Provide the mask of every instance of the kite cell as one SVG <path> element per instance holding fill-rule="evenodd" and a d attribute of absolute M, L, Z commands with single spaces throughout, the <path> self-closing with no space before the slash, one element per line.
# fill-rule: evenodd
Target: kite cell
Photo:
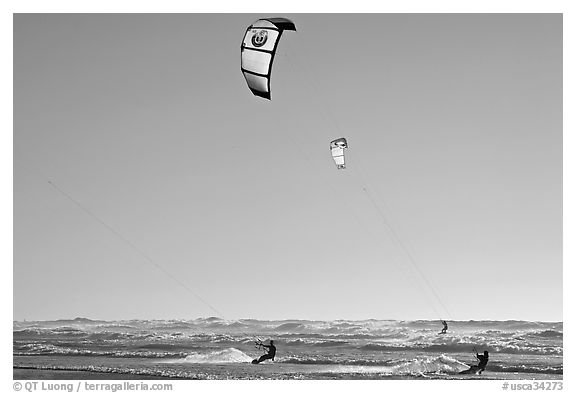
<path fill-rule="evenodd" d="M 278 43 L 284 30 L 296 30 L 294 23 L 286 18 L 267 18 L 258 20 L 251 25 L 247 30 L 241 46 L 241 70 L 252 93 L 257 96 L 270 100 L 271 96 L 270 87 L 270 82 L 272 66 Z"/>

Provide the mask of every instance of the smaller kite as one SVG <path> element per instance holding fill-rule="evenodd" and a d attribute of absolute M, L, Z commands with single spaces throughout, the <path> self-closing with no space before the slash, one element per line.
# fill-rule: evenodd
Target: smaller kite
<path fill-rule="evenodd" d="M 344 169 L 346 168 L 345 164 L 344 149 L 348 148 L 347 142 L 345 138 L 338 138 L 340 139 L 333 140 L 330 144 L 330 148 L 332 156 L 336 165 L 337 169 Z"/>

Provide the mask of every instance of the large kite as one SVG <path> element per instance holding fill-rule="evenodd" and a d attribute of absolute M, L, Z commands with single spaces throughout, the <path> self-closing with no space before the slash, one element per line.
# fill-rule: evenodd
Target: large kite
<path fill-rule="evenodd" d="M 294 23 L 286 18 L 267 18 L 256 20 L 247 30 L 242 43 L 241 50 L 241 69 L 248 85 L 253 94 L 270 100 L 271 96 L 270 89 L 270 83 L 272 64 L 281 35 L 284 30 L 296 30 Z"/>

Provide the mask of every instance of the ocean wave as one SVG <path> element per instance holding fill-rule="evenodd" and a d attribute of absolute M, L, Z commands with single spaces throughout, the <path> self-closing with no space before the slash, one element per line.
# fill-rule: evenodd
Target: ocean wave
<path fill-rule="evenodd" d="M 323 339 L 325 340 L 311 339 L 296 339 L 292 340 L 286 341 L 285 345 L 290 346 L 294 346 L 317 347 L 321 348 L 325 347 L 336 347 L 349 345 L 349 341 L 343 340 Z"/>
<path fill-rule="evenodd" d="M 153 350 L 163 352 L 168 352 L 181 353 L 186 350 L 198 350 L 203 347 L 197 343 L 191 342 L 167 343 L 161 342 L 156 342 L 152 343 L 141 344 L 136 347 L 140 350 Z"/>
<path fill-rule="evenodd" d="M 276 359 L 276 361 L 280 363 L 311 365 L 334 365 L 357 366 L 390 366 L 396 363 L 396 361 L 392 360 L 358 359 L 332 359 L 324 357 L 304 356 L 287 356 Z"/>
<path fill-rule="evenodd" d="M 448 322 L 450 329 L 446 335 L 438 335 L 438 321 L 406 321 L 376 320 L 348 321 L 344 320 L 328 321 L 287 320 L 261 321 L 248 319 L 236 320 L 226 320 L 216 317 L 192 320 L 151 320 L 99 321 L 82 319 L 51 321 L 13 322 L 13 355 L 20 356 L 35 355 L 141 357 L 176 359 L 186 358 L 191 352 L 199 353 L 233 347 L 250 351 L 257 336 L 265 340 L 274 339 L 279 347 L 279 353 L 286 351 L 297 353 L 321 352 L 329 356 L 337 352 L 351 353 L 358 358 L 373 357 L 379 352 L 399 352 L 426 353 L 433 355 L 463 353 L 470 353 L 473 347 L 495 354 L 546 356 L 563 356 L 563 324 L 559 322 L 496 321 Z"/>
<path fill-rule="evenodd" d="M 104 341 L 114 341 L 132 339 L 143 339 L 154 336 L 151 334 L 139 334 L 122 332 L 106 331 L 95 332 L 91 333 L 86 336 L 88 340 L 97 341 L 101 340 Z"/>
<path fill-rule="evenodd" d="M 63 326 L 63 327 L 50 328 L 42 327 L 31 327 L 13 331 L 13 338 L 22 338 L 38 336 L 48 336 L 52 335 L 57 336 L 82 336 L 88 334 L 84 330 L 72 327 Z"/>
<path fill-rule="evenodd" d="M 85 331 L 79 328 L 64 326 L 60 327 L 57 327 L 51 330 L 54 334 L 71 335 L 81 335 L 85 334 Z"/>
<path fill-rule="evenodd" d="M 495 364 L 491 365 L 489 364 L 486 369 L 486 371 L 502 372 L 511 373 L 523 373 L 546 374 L 550 374 L 563 375 L 563 365 L 555 366 L 548 366 L 526 365 L 501 365 Z"/>
<path fill-rule="evenodd" d="M 83 329 L 64 326 L 66 327 L 46 328 L 29 328 L 13 331 L 13 337 L 16 339 L 23 339 L 33 337 L 47 337 L 54 336 L 55 338 L 64 337 L 80 337 L 92 340 L 112 340 L 145 338 L 153 335 L 150 333 L 145 333 L 141 334 L 107 330 L 99 331 L 88 331 Z"/>
<path fill-rule="evenodd" d="M 548 330 L 543 330 L 531 332 L 524 334 L 525 337 L 548 338 L 555 339 L 563 339 L 563 332 L 561 331 L 552 330 L 546 329 Z"/>
<path fill-rule="evenodd" d="M 95 325 L 95 328 L 118 329 L 137 329 L 139 325 L 133 325 L 126 323 L 121 323 L 109 322 L 107 323 L 99 324 Z"/>
<path fill-rule="evenodd" d="M 173 352 L 167 351 L 125 350 L 101 351 L 82 348 L 61 347 L 52 344 L 36 343 L 22 345 L 13 351 L 13 356 L 48 356 L 52 355 L 61 356 L 98 356 L 124 358 L 183 358 L 187 356 L 189 352 L 177 351 Z"/>
<path fill-rule="evenodd" d="M 208 334 L 204 333 L 188 336 L 181 332 L 168 332 L 138 331 L 132 330 L 127 332 L 125 331 L 104 330 L 90 331 L 67 327 L 62 328 L 29 328 L 13 331 L 13 339 L 20 340 L 44 338 L 48 339 L 52 338 L 57 339 L 64 337 L 68 337 L 81 338 L 85 340 L 97 342 L 103 341 L 140 340 L 168 340 L 175 340 L 183 338 L 218 342 L 232 339 L 230 335 Z"/>
<path fill-rule="evenodd" d="M 245 363 L 253 361 L 251 357 L 240 350 L 235 348 L 228 348 L 223 350 L 218 351 L 214 351 L 207 353 L 198 353 L 188 354 L 185 359 L 182 359 L 181 362 L 192 363 L 203 363 L 201 364 L 210 363 L 210 364 L 217 363 Z"/>
<path fill-rule="evenodd" d="M 14 334 L 75 334 L 92 333 L 96 330 L 131 332 L 135 330 L 145 331 L 153 333 L 176 332 L 184 334 L 221 332 L 231 334 L 238 334 L 248 331 L 252 333 L 265 335 L 296 334 L 319 334 L 325 336 L 371 336 L 376 338 L 403 339 L 411 340 L 413 336 L 434 336 L 440 329 L 439 322 L 426 320 L 414 321 L 371 320 L 354 321 L 350 320 L 322 321 L 296 320 L 263 321 L 251 319 L 227 320 L 215 317 L 191 320 L 144 320 L 104 321 L 81 318 L 70 320 L 21 322 L 13 321 L 13 330 Z M 562 323 L 519 321 L 449 321 L 449 334 L 462 334 L 490 336 L 504 338 L 533 334 L 537 335 L 529 337 L 555 338 L 562 339 Z M 53 331 L 41 329 L 55 329 Z"/>
<path fill-rule="evenodd" d="M 416 358 L 406 362 L 402 362 L 392 367 L 392 373 L 396 375 L 399 374 L 401 375 L 406 374 L 410 375 L 419 374 L 427 374 L 434 373 L 438 374 L 442 373 L 447 374 L 454 374 L 468 369 L 467 365 L 457 360 L 442 354 L 441 356 L 435 357 Z"/>
<path fill-rule="evenodd" d="M 45 332 L 45 329 L 34 327 L 30 327 L 28 328 L 17 330 L 13 330 L 13 337 L 16 338 L 22 338 L 33 337 L 41 335 L 44 330 Z"/>
<path fill-rule="evenodd" d="M 321 359 L 312 357 L 298 358 L 292 357 L 278 360 L 284 363 L 334 366 L 333 371 L 344 373 L 348 372 L 361 373 L 375 373 L 392 376 L 434 374 L 456 374 L 469 368 L 469 366 L 457 360 L 445 355 L 431 357 L 420 357 L 407 360 L 391 359 L 384 360 L 370 359 L 351 359 L 343 360 Z"/>
<path fill-rule="evenodd" d="M 494 353 L 515 354 L 555 355 L 562 355 L 563 350 L 562 347 L 550 346 L 524 345 L 522 346 L 509 343 L 481 343 L 466 342 L 458 343 L 433 344 L 420 342 L 418 343 L 403 344 L 401 343 L 393 345 L 389 344 L 371 343 L 360 346 L 359 349 L 363 351 L 386 351 L 395 352 L 400 351 L 415 350 L 433 352 L 461 353 L 466 352 L 470 352 L 472 347 L 477 346 Z"/>
<path fill-rule="evenodd" d="M 470 366 L 446 355 L 441 355 L 437 357 L 421 357 L 408 360 L 392 359 L 334 359 L 320 358 L 311 356 L 301 357 L 288 357 L 279 359 L 278 362 L 293 364 L 338 366 L 355 367 L 366 367 L 363 372 L 378 372 L 384 374 L 402 375 L 409 374 L 427 374 L 434 373 L 455 374 L 468 369 Z M 554 366 L 534 365 L 515 365 L 489 364 L 485 371 L 490 372 L 516 373 L 539 374 L 548 374 L 563 375 L 563 365 Z"/>
<path fill-rule="evenodd" d="M 14 340 L 13 345 L 14 349 L 13 354 L 21 356 L 26 355 L 51 354 L 64 355 L 82 355 L 102 352 L 102 349 L 128 349 L 133 352 L 137 350 L 154 350 L 160 352 L 174 352 L 181 353 L 187 350 L 196 350 L 202 348 L 234 346 L 252 346 L 254 339 L 243 337 L 238 338 L 223 336 L 202 340 L 185 337 L 176 339 L 142 336 L 137 339 L 124 336 L 105 335 L 106 339 L 88 339 L 74 340 L 68 339 L 56 340 L 36 339 Z M 457 342 L 393 341 L 368 342 L 364 340 L 354 341 L 331 339 L 333 338 L 317 339 L 299 339 L 283 340 L 276 339 L 277 344 L 298 351 L 302 348 L 311 348 L 331 350 L 336 347 L 348 351 L 372 353 L 383 352 L 403 352 L 412 351 L 436 353 L 470 353 L 474 347 L 496 354 L 562 356 L 564 348 L 560 345 L 550 345 L 543 341 L 539 343 L 524 341 L 495 341 Z"/>
<path fill-rule="evenodd" d="M 274 328 L 275 331 L 302 331 L 306 329 L 306 325 L 302 323 L 298 322 L 287 322 L 289 323 L 284 323 Z"/>

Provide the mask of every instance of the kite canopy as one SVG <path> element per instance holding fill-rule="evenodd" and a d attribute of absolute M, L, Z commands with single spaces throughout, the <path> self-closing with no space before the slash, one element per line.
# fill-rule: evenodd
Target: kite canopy
<path fill-rule="evenodd" d="M 270 82 L 272 65 L 278 43 L 282 33 L 285 30 L 296 30 L 294 23 L 286 18 L 268 18 L 258 20 L 251 25 L 246 32 L 241 47 L 241 70 L 251 91 L 254 95 L 268 99 L 271 99 L 270 88 Z"/>
<path fill-rule="evenodd" d="M 347 142 L 345 138 L 338 138 L 340 139 L 333 140 L 330 144 L 330 149 L 335 163 L 338 169 L 345 169 L 345 164 L 344 149 L 348 148 Z"/>

